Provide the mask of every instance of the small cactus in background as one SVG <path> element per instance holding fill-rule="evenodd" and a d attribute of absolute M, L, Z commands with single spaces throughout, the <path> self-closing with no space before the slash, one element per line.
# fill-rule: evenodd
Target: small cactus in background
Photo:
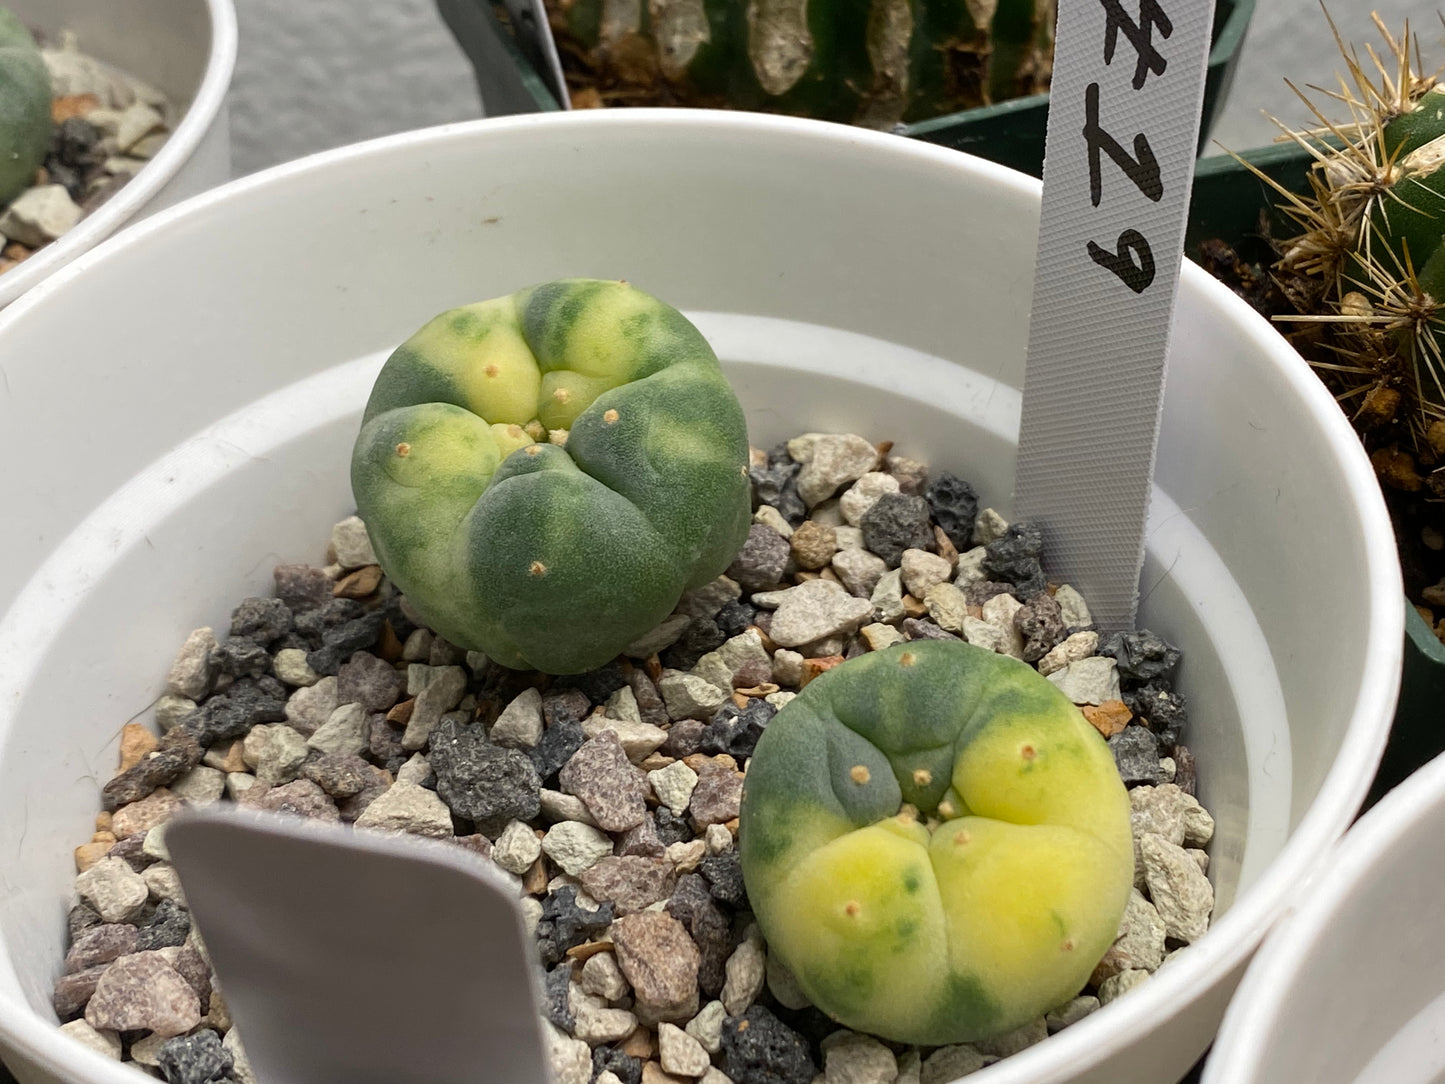
<path fill-rule="evenodd" d="M 31 184 L 49 148 L 51 137 L 51 85 L 48 72 L 30 32 L 9 9 L 0 8 L 0 206 L 7 204 Z"/>
<path fill-rule="evenodd" d="M 1051 72 L 1055 0 L 776 0 L 546 0 L 551 23 L 569 73 L 599 92 L 592 104 L 667 104 L 763 110 L 884 128 L 1046 90 Z"/>
<path fill-rule="evenodd" d="M 1077 994 L 1117 935 L 1134 876 L 1129 801 L 1108 746 L 1063 694 L 1026 664 L 959 641 L 907 643 L 858 657 L 815 679 L 769 724 L 749 765 L 741 812 L 739 846 L 748 895 L 771 950 L 789 968 L 814 1004 L 843 1025 L 901 1042 L 937 1045 L 975 1040 L 1016 1028 Z"/>
<path fill-rule="evenodd" d="M 717 577 L 731 562 L 749 530 L 748 442 L 742 410 L 702 334 L 676 310 L 625 283 L 566 279 L 441 314 L 395 351 L 378 374 L 351 460 L 353 492 L 383 568 L 435 631 L 504 665 L 569 675 L 601 666 L 672 611 L 683 591 Z"/>
<path fill-rule="evenodd" d="M 1330 97 L 1349 110 L 1349 122 L 1331 122 L 1311 104 L 1321 127 L 1299 132 L 1280 124 L 1286 135 L 1316 157 L 1307 193 L 1291 192 L 1265 177 L 1285 199 L 1280 209 L 1300 226 L 1301 233 L 1278 244 L 1277 278 L 1296 313 L 1279 317 L 1366 438 L 1382 480 L 1393 488 L 1418 491 L 1426 484 L 1416 466 L 1435 471 L 1430 487 L 1445 497 L 1445 379 L 1445 118 L 1445 87 L 1417 68 L 1418 49 L 1408 30 L 1395 39 L 1376 15 L 1375 22 L 1389 47 L 1383 56 L 1370 49 L 1365 60 L 1340 41 L 1349 76 Z"/>

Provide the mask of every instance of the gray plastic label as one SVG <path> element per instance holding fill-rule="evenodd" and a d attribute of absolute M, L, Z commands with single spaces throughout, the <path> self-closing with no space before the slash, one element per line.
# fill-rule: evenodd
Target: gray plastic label
<path fill-rule="evenodd" d="M 1145 522 L 1156 451 L 1164 377 L 1197 142 L 1214 0 L 1060 0 L 1048 126 L 1041 220 L 1015 488 L 1015 514 L 1043 526 L 1050 574 L 1081 589 L 1098 624 L 1105 630 L 1133 628 L 1138 599 Z"/>

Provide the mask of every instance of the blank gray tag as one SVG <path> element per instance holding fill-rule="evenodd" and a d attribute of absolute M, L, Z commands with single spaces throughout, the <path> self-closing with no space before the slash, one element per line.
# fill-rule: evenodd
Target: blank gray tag
<path fill-rule="evenodd" d="M 1137 606 L 1145 524 L 1158 435 L 1165 365 L 1179 274 L 1212 22 L 1213 0 L 1060 0 L 1043 185 L 1043 201 L 1015 487 L 1015 514 L 1043 526 L 1049 572 L 1083 591 L 1096 622 L 1106 631 L 1133 628 Z"/>
<path fill-rule="evenodd" d="M 168 827 L 165 839 L 247 1053 L 260 1084 L 449 1084 L 544 1084 L 548 1080 L 542 1046 L 533 951 L 512 889 L 485 861 L 454 844 L 394 837 L 235 808 L 188 811 Z"/>

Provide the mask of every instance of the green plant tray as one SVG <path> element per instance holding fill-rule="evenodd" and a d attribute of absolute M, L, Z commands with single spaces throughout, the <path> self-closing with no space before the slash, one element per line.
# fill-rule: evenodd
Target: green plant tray
<path fill-rule="evenodd" d="M 525 51 L 526 47 L 494 15 L 493 0 L 436 0 L 437 8 L 474 67 L 485 110 L 489 116 L 560 110 L 560 102 Z M 967 152 L 1040 177 L 1042 169 L 1048 104 L 1047 94 L 1026 97 L 899 127 L 900 134 Z M 1212 48 L 1208 64 L 1200 144 L 1203 149 L 1211 124 L 1225 101 L 1256 0 L 1216 0 Z"/>
<path fill-rule="evenodd" d="M 1407 611 L 1402 686 L 1388 746 L 1366 806 L 1445 750 L 1445 647 L 1411 604 L 1403 600 Z M 1200 160 L 1196 170 L 1186 241 L 1186 252 L 1193 257 L 1201 241 L 1218 238 L 1228 243 L 1246 260 L 1268 264 L 1274 259 L 1267 236 L 1288 236 L 1294 231 L 1276 206 L 1283 198 L 1231 156 L 1221 154 Z M 1290 191 L 1308 191 L 1306 176 L 1314 159 L 1307 151 L 1290 142 L 1245 152 L 1242 157 Z"/>

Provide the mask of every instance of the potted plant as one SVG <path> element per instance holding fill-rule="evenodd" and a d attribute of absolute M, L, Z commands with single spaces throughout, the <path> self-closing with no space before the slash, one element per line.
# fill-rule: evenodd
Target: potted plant
<path fill-rule="evenodd" d="M 1429 435 L 1442 410 L 1436 383 L 1432 286 L 1426 273 L 1427 241 L 1407 232 L 1418 186 L 1408 174 L 1408 153 L 1434 135 L 1429 130 L 1406 141 L 1407 130 L 1423 122 L 1437 96 L 1435 79 L 1418 69 L 1418 52 L 1406 39 L 1394 37 L 1379 25 L 1388 44 L 1383 67 L 1345 55 L 1350 100 L 1334 104 L 1345 119 L 1332 118 L 1329 106 L 1316 102 L 1319 129 L 1287 133 L 1276 146 L 1202 160 L 1195 176 L 1187 250 L 1276 323 L 1337 397 L 1370 452 L 1395 522 L 1406 586 L 1406 664 L 1395 728 L 1374 798 L 1445 748 L 1445 736 L 1435 719 L 1445 688 L 1445 653 L 1432 600 L 1445 573 L 1440 554 L 1439 454 Z M 1376 174 L 1384 178 L 1377 205 L 1357 195 Z"/>
<path fill-rule="evenodd" d="M 251 596 L 236 638 L 265 639 L 276 561 L 307 561 L 354 507 L 348 465 L 383 358 L 439 313 L 569 275 L 632 280 L 680 308 L 722 361 L 761 459 L 760 471 L 810 467 L 818 440 L 801 439 L 772 465 L 765 450 L 796 437 L 858 429 L 893 435 L 895 452 L 971 478 L 984 507 L 1007 508 L 1027 320 L 1026 291 L 1038 210 L 1037 184 L 919 142 L 795 119 L 694 111 L 604 111 L 585 115 L 513 118 L 405 135 L 299 162 L 179 208 L 0 316 L 8 363 L 7 430 L 18 444 L 55 450 L 5 478 L 4 498 L 25 528 L 7 537 L 1 568 L 0 854 L 18 890 L 3 897 L 0 1032 L 22 1080 L 122 1084 L 133 1072 L 59 1034 L 48 998 L 61 971 L 76 840 L 106 831 L 160 866 L 154 916 L 172 886 L 137 813 L 114 786 L 110 828 L 95 828 L 97 793 L 116 767 L 119 723 L 149 719 L 175 646 L 200 627 L 228 628 L 238 599 Z M 1402 629 L 1392 545 L 1363 453 L 1320 385 L 1298 377 L 1296 356 L 1228 291 L 1188 269 L 1164 418 L 1142 619 L 1185 651 L 1179 687 L 1193 705 L 1201 801 L 1219 816 L 1209 876 L 1180 876 L 1217 894 L 1215 926 L 1139 989 L 988 1070 L 998 1082 L 1147 1081 L 1186 1069 L 1208 1042 L 1233 978 L 1291 887 L 1315 867 L 1360 800 L 1383 742 Z M 84 339 L 74 315 L 118 304 L 164 309 L 164 337 L 59 373 L 40 360 Z M 334 539 L 336 565 L 355 563 L 356 577 L 298 576 L 287 590 L 324 586 L 331 616 L 347 616 L 345 591 L 381 590 L 355 525 Z M 474 742 L 473 720 L 434 720 L 414 703 L 405 725 L 456 740 L 432 756 L 516 763 L 497 742 Z M 300 265 L 278 268 L 269 231 L 324 205 Z M 450 317 L 402 353 L 445 362 L 450 335 L 481 334 L 484 322 Z M 262 686 L 244 673 L 262 660 L 239 642 L 227 653 L 232 707 Z M 819 655 L 810 689 L 829 701 L 851 671 Z M 278 768 L 291 740 L 274 720 L 250 752 Z M 575 426 L 543 424 L 525 446 L 543 448 L 585 439 Z M 375 448 L 424 469 L 419 443 L 400 433 Z M 737 771 L 713 756 L 713 795 L 739 801 Z M 389 785 L 437 811 L 424 775 L 397 783 L 407 756 Z M 65 403 L 68 438 L 59 443 L 39 404 Z M 562 562 L 532 553 L 519 573 L 542 582 Z M 698 425 L 666 426 L 684 451 L 707 443 Z M 774 613 L 769 636 L 797 640 L 796 614 Z M 446 402 L 438 363 L 411 383 Z M 443 645 L 434 670 L 473 665 L 463 650 Z M 866 276 L 844 258 L 843 240 L 870 253 Z M 164 767 L 128 738 L 142 775 Z M 633 464 L 650 485 L 671 457 Z M 1267 426 L 1255 416 L 1262 402 L 1291 406 Z M 1367 618 L 1345 629 L 1329 618 L 1341 605 Z M 871 441 L 845 441 L 869 465 L 881 454 Z M 224 727 L 238 722 L 220 702 L 203 716 Z M 849 621 L 874 603 L 846 591 Z M 1288 492 L 1293 516 L 1278 516 L 1278 494 Z"/>
<path fill-rule="evenodd" d="M 7 0 L 6 8 L 30 41 L 30 30 L 39 35 L 47 87 L 41 91 L 49 101 L 41 156 L 26 155 L 27 172 L 0 202 L 7 244 L 0 256 L 0 307 L 11 301 L 133 219 L 229 179 L 231 166 L 223 106 L 235 60 L 237 31 L 231 0 L 169 0 L 165 3 L 101 9 L 78 0 Z"/>
<path fill-rule="evenodd" d="M 568 85 L 579 96 L 571 105 L 701 105 L 780 112 L 866 124 L 960 150 L 1039 176 L 1042 169 L 1046 116 L 1050 48 L 1051 3 L 1024 0 L 992 5 L 960 4 L 906 5 L 897 18 L 909 29 L 907 76 L 895 72 L 901 60 L 874 63 L 868 49 L 881 59 L 891 54 L 868 40 L 888 19 L 870 20 L 869 8 L 816 5 L 817 38 L 828 57 L 812 59 L 803 78 L 771 92 L 766 55 L 755 62 L 748 54 L 748 21 L 740 1 L 707 4 L 708 44 L 702 51 L 689 45 L 688 66 L 668 63 L 649 27 L 613 44 L 604 39 L 597 2 L 548 3 L 550 27 L 539 25 L 533 6 L 480 0 L 437 0 L 437 7 L 474 66 L 485 110 L 490 116 L 566 108 L 553 76 L 554 30 Z M 1205 94 L 1200 148 L 1227 94 L 1255 0 L 1218 0 Z"/>

